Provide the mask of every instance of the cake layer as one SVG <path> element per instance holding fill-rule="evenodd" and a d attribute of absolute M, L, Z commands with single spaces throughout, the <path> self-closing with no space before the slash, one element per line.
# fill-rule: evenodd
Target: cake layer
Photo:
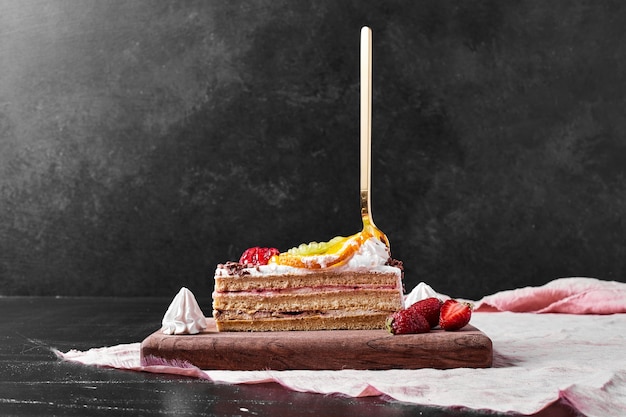
<path fill-rule="evenodd" d="M 257 311 L 271 311 L 294 312 L 317 310 L 321 311 L 330 310 L 353 310 L 372 309 L 388 311 L 395 311 L 402 308 L 402 297 L 398 289 L 353 289 L 347 290 L 342 288 L 332 289 L 326 289 L 317 291 L 313 288 L 305 293 L 259 292 L 241 292 L 213 293 L 213 310 L 230 310 L 246 312 Z"/>
<path fill-rule="evenodd" d="M 240 320 L 255 321 L 265 319 L 279 319 L 283 318 L 290 319 L 303 319 L 322 316 L 330 318 L 335 317 L 345 317 L 349 316 L 353 317 L 370 315 L 376 313 L 383 313 L 380 311 L 370 309 L 364 310 L 352 310 L 348 311 L 342 310 L 336 310 L 316 311 L 316 310 L 296 312 L 264 311 L 258 311 L 248 312 L 224 310 L 222 311 L 214 311 L 216 317 L 222 321 L 229 320 Z"/>
<path fill-rule="evenodd" d="M 302 331 L 325 330 L 352 330 L 383 329 L 387 317 L 389 313 L 377 312 L 372 312 L 367 314 L 353 315 L 324 315 L 324 314 L 274 318 L 270 318 L 250 320 L 237 319 L 229 320 L 216 320 L 216 324 L 218 331 Z"/>
<path fill-rule="evenodd" d="M 307 273 L 275 273 L 271 271 L 264 271 L 263 275 L 251 271 L 258 271 L 254 268 L 243 269 L 235 275 L 229 275 L 228 269 L 222 266 L 217 269 L 215 275 L 215 291 L 220 292 L 224 291 L 265 290 L 323 286 L 343 286 L 347 287 L 369 285 L 387 286 L 394 287 L 398 285 L 401 279 L 401 269 L 387 266 L 378 270 L 337 272 L 333 271 L 311 271 Z"/>

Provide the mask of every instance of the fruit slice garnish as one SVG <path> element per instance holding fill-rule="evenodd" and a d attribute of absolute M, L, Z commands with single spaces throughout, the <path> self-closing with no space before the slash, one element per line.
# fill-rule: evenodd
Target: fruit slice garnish
<path fill-rule="evenodd" d="M 302 244 L 297 247 L 294 247 L 288 250 L 289 255 L 296 256 L 312 256 L 321 254 L 326 253 L 331 253 L 336 252 L 335 247 L 343 244 L 350 237 L 337 236 L 327 242 L 311 242 L 307 244 Z"/>
<path fill-rule="evenodd" d="M 376 238 L 380 240 L 388 247 L 388 242 L 386 236 L 370 222 L 368 217 L 363 217 L 363 230 L 356 234 L 347 237 L 337 236 L 327 242 L 311 242 L 308 244 L 302 244 L 287 251 L 272 257 L 269 262 L 280 265 L 285 265 L 299 268 L 316 269 L 326 268 L 343 264 L 351 258 L 353 254 L 357 252 L 364 242 L 371 238 Z"/>
<path fill-rule="evenodd" d="M 266 265 L 273 256 L 279 254 L 279 249 L 273 248 L 257 247 L 248 248 L 240 257 L 239 263 L 246 265 L 250 265 L 254 266 L 261 265 Z"/>

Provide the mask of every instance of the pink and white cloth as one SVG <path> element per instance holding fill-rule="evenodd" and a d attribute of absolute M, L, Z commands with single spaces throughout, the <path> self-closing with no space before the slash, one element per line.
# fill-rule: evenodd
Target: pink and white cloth
<path fill-rule="evenodd" d="M 61 359 L 92 365 L 149 372 L 177 374 L 234 384 L 276 382 L 291 390 L 327 394 L 339 394 L 354 397 L 386 395 L 396 400 L 423 405 L 488 410 L 526 414 L 537 413 L 560 399 L 568 403 L 587 417 L 626 416 L 626 283 L 599 280 L 591 278 L 563 278 L 539 287 L 531 287 L 497 293 L 477 301 L 471 323 L 490 337 L 494 348 L 493 368 L 481 369 L 462 368 L 445 370 L 430 369 L 374 371 L 351 370 L 331 371 L 219 371 L 177 366 L 171 364 L 160 366 L 142 366 L 140 362 L 140 343 L 92 349 L 84 352 L 74 350 L 64 353 L 55 351 Z"/>
<path fill-rule="evenodd" d="M 626 284 L 621 282 L 599 280 L 594 278 L 562 278 L 550 282 L 540 287 L 528 287 L 512 290 L 504 291 L 485 297 L 476 303 L 475 307 L 476 311 L 503 311 L 541 313 L 592 314 L 609 314 L 626 313 Z"/>

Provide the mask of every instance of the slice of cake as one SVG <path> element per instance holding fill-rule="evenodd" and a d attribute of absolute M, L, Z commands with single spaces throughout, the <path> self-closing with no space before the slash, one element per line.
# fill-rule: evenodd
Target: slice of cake
<path fill-rule="evenodd" d="M 348 237 L 337 237 L 327 242 L 304 244 L 283 253 L 275 249 L 261 248 L 251 248 L 244 253 L 239 262 L 229 262 L 218 265 L 215 274 L 215 288 L 213 294 L 213 314 L 219 331 L 275 331 L 298 330 L 365 329 L 383 329 L 387 316 L 403 307 L 402 263 L 391 258 L 387 237 L 364 217 L 364 226 L 361 232 Z"/>

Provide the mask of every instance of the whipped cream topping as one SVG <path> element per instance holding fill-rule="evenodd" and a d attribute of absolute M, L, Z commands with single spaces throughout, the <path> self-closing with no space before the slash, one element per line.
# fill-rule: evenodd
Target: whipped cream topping
<path fill-rule="evenodd" d="M 389 259 L 390 255 L 388 247 L 380 240 L 376 238 L 370 238 L 364 242 L 352 258 L 347 262 L 346 266 L 351 269 L 375 267 L 376 266 L 385 265 Z"/>
<path fill-rule="evenodd" d="M 192 292 L 183 286 L 171 303 L 162 320 L 162 334 L 197 334 L 206 328 L 206 319 L 197 302 Z"/>
<path fill-rule="evenodd" d="M 385 272 L 398 269 L 387 264 L 390 256 L 388 248 L 383 242 L 376 238 L 371 238 L 366 240 L 348 261 L 344 264 L 332 267 L 333 271 L 339 272 L 352 271 L 356 271 L 364 269 Z M 266 274 L 305 274 L 320 271 L 316 269 L 298 268 L 286 265 L 281 265 L 270 263 L 266 265 L 260 265 L 243 269 L 249 274 L 253 276 L 258 276 Z M 314 261 L 323 266 L 331 262 L 330 258 L 337 255 L 320 255 L 318 256 L 310 256 L 302 258 L 305 263 Z M 216 271 L 216 275 L 227 275 L 226 270 L 221 270 L 219 266 Z"/>

